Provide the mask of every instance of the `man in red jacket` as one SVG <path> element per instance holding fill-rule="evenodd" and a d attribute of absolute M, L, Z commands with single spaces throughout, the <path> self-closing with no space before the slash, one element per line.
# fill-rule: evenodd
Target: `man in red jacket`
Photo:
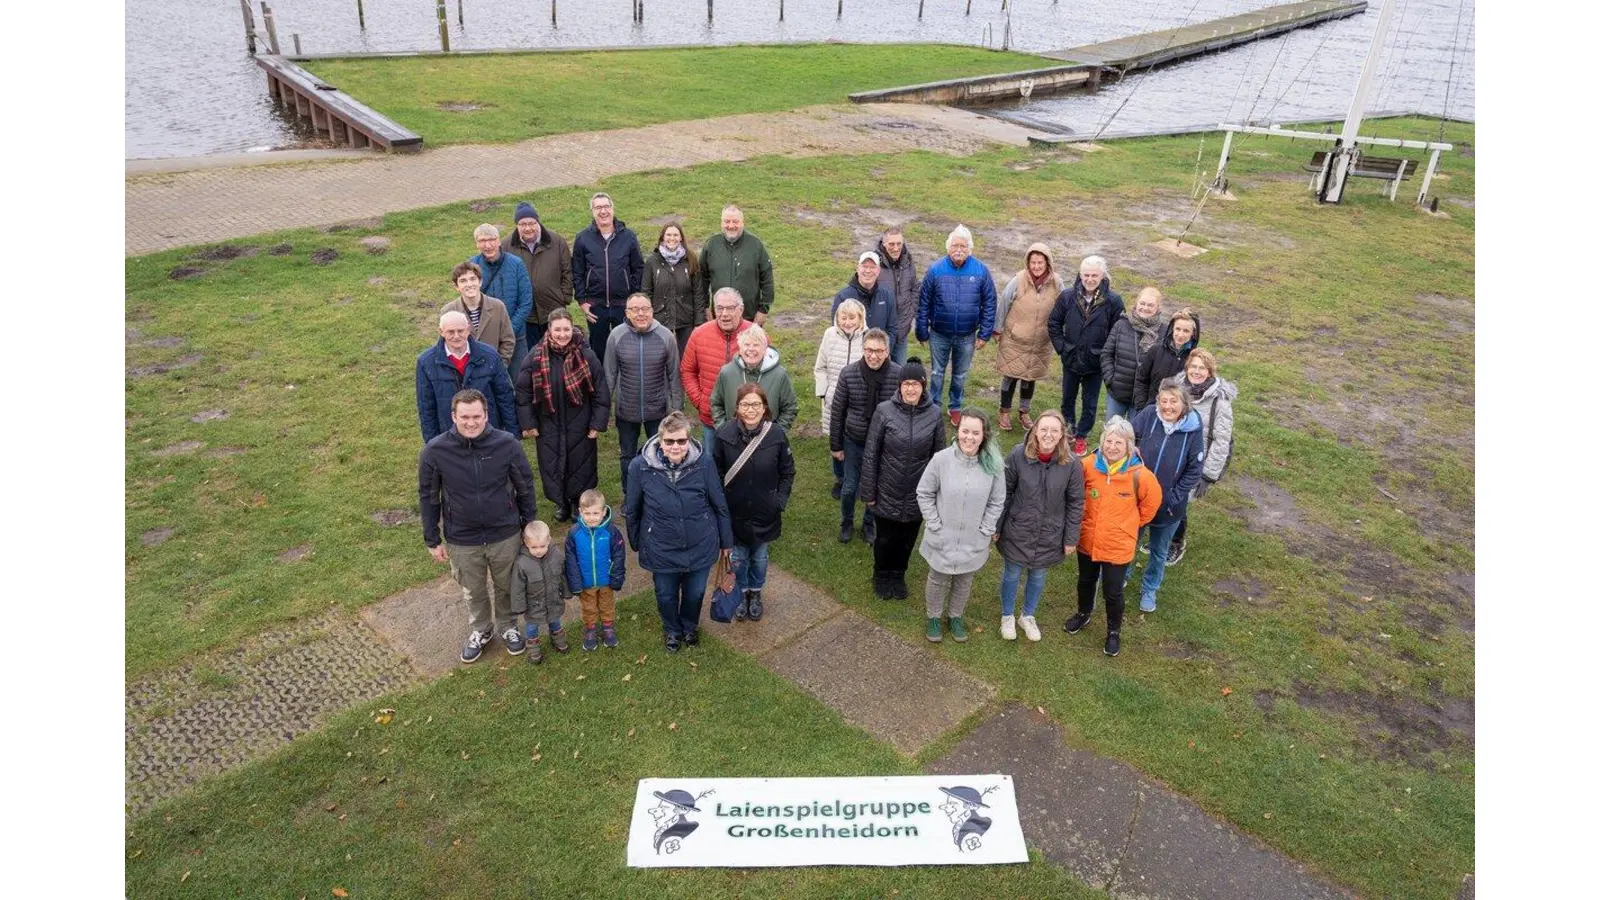
<path fill-rule="evenodd" d="M 713 319 L 696 327 L 689 337 L 680 366 L 682 387 L 697 408 L 703 427 L 702 449 L 709 454 L 714 444 L 714 421 L 711 409 L 711 397 L 721 368 L 738 354 L 738 335 L 754 323 L 743 318 L 744 302 L 739 291 L 726 287 L 717 291 L 713 299 Z"/>

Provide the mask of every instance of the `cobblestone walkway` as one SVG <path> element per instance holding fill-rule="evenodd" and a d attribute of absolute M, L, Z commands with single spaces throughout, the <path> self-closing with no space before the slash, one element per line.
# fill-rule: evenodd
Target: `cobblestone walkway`
<path fill-rule="evenodd" d="M 1022 144 L 1030 132 L 1021 127 L 949 108 L 908 104 L 869 104 L 845 107 L 823 107 L 658 124 L 637 128 L 544 137 L 512 144 L 448 146 L 408 155 L 378 155 L 353 159 L 127 175 L 125 253 L 131 255 L 297 227 L 321 226 L 408 209 L 592 182 L 616 174 L 746 159 L 762 155 L 808 156 L 893 152 L 919 149 L 966 155 L 995 142 Z"/>

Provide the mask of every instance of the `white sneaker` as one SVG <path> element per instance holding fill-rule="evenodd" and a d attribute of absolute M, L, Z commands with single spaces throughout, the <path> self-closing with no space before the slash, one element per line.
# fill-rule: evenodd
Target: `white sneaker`
<path fill-rule="evenodd" d="M 1000 632 L 1003 639 L 1009 641 L 1014 641 L 1016 638 L 1016 621 L 1014 616 L 1006 615 L 1001 618 Z"/>
<path fill-rule="evenodd" d="M 1020 618 L 1020 623 L 1025 634 L 1028 640 L 1035 642 L 1041 640 L 1041 634 L 1033 616 L 1024 616 Z"/>

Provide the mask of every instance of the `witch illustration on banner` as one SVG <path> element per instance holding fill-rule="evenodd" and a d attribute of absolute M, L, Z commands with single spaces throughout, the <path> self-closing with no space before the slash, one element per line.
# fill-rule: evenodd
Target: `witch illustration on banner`
<path fill-rule="evenodd" d="M 669 855 L 681 849 L 682 840 L 694 832 L 701 824 L 687 818 L 687 812 L 701 812 L 695 804 L 701 798 L 715 792 L 711 790 L 692 796 L 685 790 L 673 789 L 665 792 L 653 791 L 653 795 L 662 802 L 648 811 L 656 823 L 654 846 L 658 854 L 664 849 Z"/>
<path fill-rule="evenodd" d="M 985 789 L 982 793 L 971 787 L 959 786 L 952 788 L 938 788 L 949 798 L 939 807 L 953 822 L 953 840 L 960 851 L 969 852 L 979 849 L 982 845 L 981 837 L 991 827 L 992 819 L 979 814 L 977 810 L 990 808 L 982 799 L 988 792 L 999 789 L 997 785 Z"/>

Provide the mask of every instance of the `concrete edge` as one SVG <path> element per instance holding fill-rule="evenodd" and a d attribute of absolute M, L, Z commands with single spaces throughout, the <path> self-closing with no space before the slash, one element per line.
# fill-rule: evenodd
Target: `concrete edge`
<path fill-rule="evenodd" d="M 980 46 L 957 42 L 929 41 L 856 41 L 831 39 L 820 41 L 788 42 L 739 42 L 712 44 L 607 45 L 577 47 L 523 47 L 468 49 L 445 52 L 441 50 L 407 50 L 360 53 L 284 54 L 283 58 L 292 61 L 360 60 L 423 57 L 449 57 L 503 55 L 546 55 L 663 50 L 700 50 L 726 48 L 784 48 L 838 45 L 845 46 L 925 45 L 963 48 L 1046 58 L 1035 53 Z"/>
<path fill-rule="evenodd" d="M 382 149 L 301 149 L 229 153 L 201 156 L 142 159 L 126 159 L 125 164 L 125 177 L 212 169 L 295 163 L 383 158 Z"/>

